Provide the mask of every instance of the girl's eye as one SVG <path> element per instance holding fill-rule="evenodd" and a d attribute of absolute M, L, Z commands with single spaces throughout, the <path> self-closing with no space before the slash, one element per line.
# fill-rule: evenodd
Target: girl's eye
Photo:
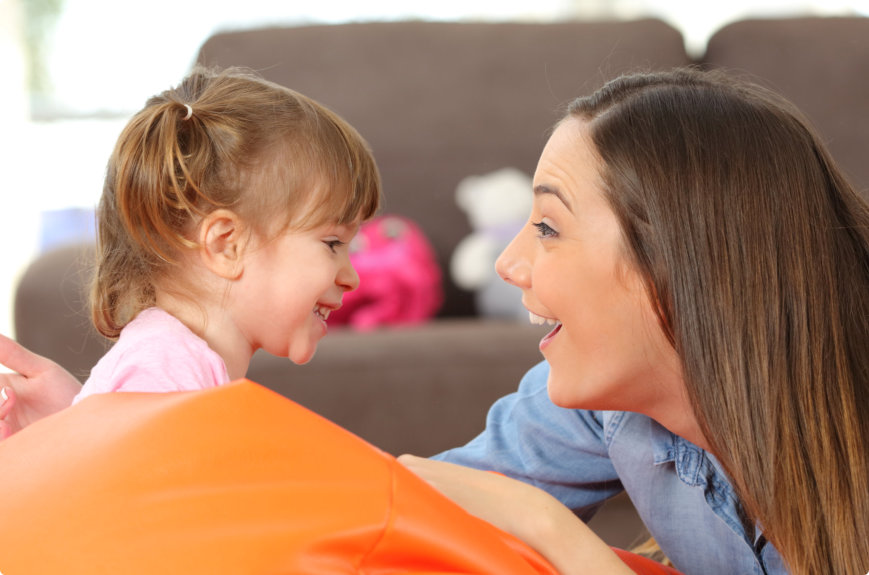
<path fill-rule="evenodd" d="M 551 227 L 547 224 L 542 221 L 537 223 L 531 223 L 538 231 L 538 237 L 543 238 L 548 238 L 556 236 L 557 232 Z"/>
<path fill-rule="evenodd" d="M 324 240 L 324 242 L 329 248 L 333 253 L 337 253 L 337 248 L 338 248 L 344 245 L 344 242 L 336 239 L 331 239 L 329 240 Z"/>

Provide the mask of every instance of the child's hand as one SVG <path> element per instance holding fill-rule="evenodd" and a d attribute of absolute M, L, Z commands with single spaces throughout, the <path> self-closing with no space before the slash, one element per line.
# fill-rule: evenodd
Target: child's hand
<path fill-rule="evenodd" d="M 0 335 L 0 363 L 17 373 L 0 373 L 0 440 L 4 439 L 35 421 L 52 414 L 70 405 L 74 396 L 81 390 L 81 385 L 75 377 L 53 361 L 33 353 L 8 337 Z"/>
<path fill-rule="evenodd" d="M 570 510 L 549 494 L 531 485 L 497 474 L 403 454 L 397 459 L 413 472 L 472 514 L 519 538 L 542 555 L 563 575 L 577 573 L 634 574 L 633 570 L 626 566 L 608 546 Z"/>

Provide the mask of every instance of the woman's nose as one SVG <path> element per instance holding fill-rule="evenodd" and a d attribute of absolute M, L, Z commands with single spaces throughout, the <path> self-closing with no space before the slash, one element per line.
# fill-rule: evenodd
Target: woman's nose
<path fill-rule="evenodd" d="M 513 239 L 510 243 L 502 252 L 496 261 L 495 267 L 498 274 L 505 282 L 520 288 L 526 288 L 530 286 L 531 268 L 531 262 L 528 256 L 529 251 L 526 244 L 525 238 L 528 226 L 526 225 Z"/>

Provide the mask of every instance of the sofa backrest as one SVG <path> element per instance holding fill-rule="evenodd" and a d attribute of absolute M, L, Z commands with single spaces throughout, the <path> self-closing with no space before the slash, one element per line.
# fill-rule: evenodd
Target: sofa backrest
<path fill-rule="evenodd" d="M 680 32 L 659 20 L 616 22 L 580 22 L 536 24 L 498 23 L 391 22 L 292 27 L 218 33 L 205 41 L 197 61 L 209 66 L 244 66 L 255 69 L 266 78 L 296 90 L 327 105 L 355 126 L 371 145 L 382 174 L 385 196 L 384 213 L 398 213 L 418 221 L 434 247 L 444 275 L 445 301 L 441 316 L 473 315 L 474 307 L 472 295 L 457 288 L 448 277 L 449 258 L 458 242 L 471 231 L 465 215 L 456 205 L 454 195 L 457 184 L 466 176 L 482 174 L 511 165 L 532 174 L 551 126 L 560 118 L 564 104 L 614 76 L 629 69 L 666 68 L 689 63 Z"/>
<path fill-rule="evenodd" d="M 723 27 L 710 38 L 704 60 L 706 65 L 746 74 L 787 97 L 804 112 L 826 141 L 832 154 L 857 188 L 869 201 L 869 17 L 821 18 L 742 20 Z"/>

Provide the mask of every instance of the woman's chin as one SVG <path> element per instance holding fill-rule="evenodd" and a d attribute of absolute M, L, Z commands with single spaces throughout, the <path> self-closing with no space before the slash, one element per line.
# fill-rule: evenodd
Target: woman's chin
<path fill-rule="evenodd" d="M 561 378 L 557 376 L 550 367 L 550 371 L 547 383 L 547 391 L 551 402 L 559 407 L 570 408 L 575 408 L 575 389 Z"/>
<path fill-rule="evenodd" d="M 571 409 L 613 409 L 612 403 L 604 393 L 602 386 L 603 382 L 574 373 L 572 374 L 567 370 L 562 372 L 550 366 L 550 371 L 547 383 L 547 391 L 551 402 L 560 407 Z"/>

